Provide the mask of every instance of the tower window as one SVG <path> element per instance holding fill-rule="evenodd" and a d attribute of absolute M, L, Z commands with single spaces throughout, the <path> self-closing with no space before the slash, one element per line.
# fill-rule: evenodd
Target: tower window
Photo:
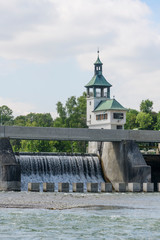
<path fill-rule="evenodd" d="M 96 97 L 101 97 L 101 89 L 97 88 L 96 89 Z"/>
<path fill-rule="evenodd" d="M 96 115 L 96 120 L 104 120 L 108 118 L 107 114 L 106 113 L 104 114 L 100 114 Z"/>
<path fill-rule="evenodd" d="M 91 101 L 90 100 L 89 105 L 91 105 Z"/>
<path fill-rule="evenodd" d="M 90 88 L 89 91 L 89 97 L 92 97 L 93 95 L 93 89 Z"/>
<path fill-rule="evenodd" d="M 97 115 L 96 116 L 96 120 L 101 120 L 101 114 Z"/>
<path fill-rule="evenodd" d="M 91 116 L 90 114 L 90 118 L 91 120 Z"/>
<path fill-rule="evenodd" d="M 117 125 L 117 129 L 122 129 L 122 125 Z"/>
<path fill-rule="evenodd" d="M 103 119 L 107 119 L 107 114 L 103 114 Z"/>
<path fill-rule="evenodd" d="M 122 113 L 113 113 L 113 118 L 116 119 L 123 119 L 124 118 L 124 114 Z"/>

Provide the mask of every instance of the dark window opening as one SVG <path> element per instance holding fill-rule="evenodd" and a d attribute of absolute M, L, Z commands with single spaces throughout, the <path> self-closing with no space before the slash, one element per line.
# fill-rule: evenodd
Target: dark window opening
<path fill-rule="evenodd" d="M 123 119 L 124 118 L 124 114 L 122 113 L 113 113 L 113 118 L 116 119 Z"/>
<path fill-rule="evenodd" d="M 122 129 L 122 125 L 117 125 L 117 129 Z"/>

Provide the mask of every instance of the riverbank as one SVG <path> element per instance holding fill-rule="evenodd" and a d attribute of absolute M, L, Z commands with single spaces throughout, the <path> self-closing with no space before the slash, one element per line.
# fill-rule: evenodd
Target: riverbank
<path fill-rule="evenodd" d="M 59 192 L 50 193 L 38 192 L 40 193 L 30 192 L 0 192 L 0 208 L 16 208 L 45 209 L 58 210 L 75 208 L 92 207 L 104 207 L 109 208 L 113 207 L 145 208 L 157 206 L 157 204 L 160 200 L 160 193 L 99 193 L 95 194 L 89 193 L 57 193 Z M 148 201 L 144 201 L 147 196 Z M 154 197 L 154 202 L 153 199 L 153 195 Z"/>

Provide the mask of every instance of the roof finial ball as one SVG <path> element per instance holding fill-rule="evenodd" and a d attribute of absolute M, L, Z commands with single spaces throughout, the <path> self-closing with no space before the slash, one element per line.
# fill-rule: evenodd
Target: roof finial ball
<path fill-rule="evenodd" d="M 97 51 L 98 55 L 99 57 L 99 47 Z"/>

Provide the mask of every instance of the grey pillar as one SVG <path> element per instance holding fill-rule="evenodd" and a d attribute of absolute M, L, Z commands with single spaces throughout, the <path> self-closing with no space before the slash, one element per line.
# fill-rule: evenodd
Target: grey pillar
<path fill-rule="evenodd" d="M 9 139 L 5 138 L 0 138 L 0 190 L 7 191 L 20 191 L 21 189 L 21 171 L 20 164 L 16 163 L 15 155 L 14 155 Z"/>
<path fill-rule="evenodd" d="M 110 180 L 114 186 L 115 181 L 116 182 L 137 182 L 141 183 L 146 182 L 150 182 L 151 180 L 151 170 L 150 166 L 147 165 L 137 145 L 134 141 L 123 141 L 119 142 L 111 142 L 105 143 L 103 144 L 102 157 L 102 165 L 103 171 L 105 178 Z"/>

